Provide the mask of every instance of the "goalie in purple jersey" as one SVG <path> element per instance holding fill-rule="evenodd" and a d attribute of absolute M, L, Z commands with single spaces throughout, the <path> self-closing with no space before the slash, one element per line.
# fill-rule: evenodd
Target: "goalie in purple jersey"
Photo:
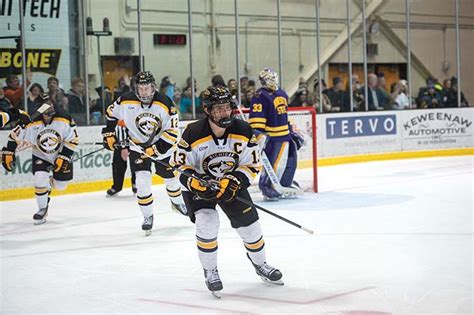
<path fill-rule="evenodd" d="M 264 151 L 270 162 L 281 186 L 286 187 L 299 188 L 293 180 L 297 165 L 297 146 L 299 143 L 294 141 L 291 130 L 288 123 L 288 95 L 278 86 L 278 74 L 269 68 L 265 68 L 259 74 L 259 79 L 262 86 L 251 100 L 249 119 L 250 124 L 257 134 L 266 136 L 267 140 Z M 267 172 L 263 172 L 260 178 L 259 187 L 264 196 L 265 200 L 275 201 L 285 197 L 282 193 L 277 191 L 271 181 Z"/>

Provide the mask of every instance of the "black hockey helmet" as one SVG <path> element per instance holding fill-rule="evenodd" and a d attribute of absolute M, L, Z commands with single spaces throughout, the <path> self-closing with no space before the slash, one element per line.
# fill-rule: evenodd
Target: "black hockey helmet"
<path fill-rule="evenodd" d="M 146 104 L 150 104 L 153 98 L 156 88 L 155 79 L 151 72 L 147 71 L 141 71 L 136 74 L 134 78 L 134 90 L 137 97 L 140 101 Z"/>
<path fill-rule="evenodd" d="M 203 108 L 207 110 L 206 114 L 212 122 L 222 128 L 226 128 L 230 126 L 233 122 L 234 116 L 233 110 L 236 109 L 236 105 L 230 92 L 226 87 L 222 86 L 218 86 L 216 87 L 208 87 L 203 93 L 202 98 Z M 214 105 L 218 105 L 220 104 L 229 104 L 232 110 L 230 116 L 217 119 L 211 114 Z"/>

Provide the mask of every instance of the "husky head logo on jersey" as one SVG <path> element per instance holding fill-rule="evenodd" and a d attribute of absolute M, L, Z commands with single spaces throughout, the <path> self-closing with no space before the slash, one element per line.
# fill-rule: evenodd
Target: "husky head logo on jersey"
<path fill-rule="evenodd" d="M 45 129 L 38 134 L 37 139 L 37 146 L 39 150 L 46 154 L 52 154 L 59 151 L 62 141 L 61 137 L 57 131 L 52 129 Z"/>
<path fill-rule="evenodd" d="M 239 158 L 237 154 L 233 152 L 218 152 L 220 153 L 215 153 L 208 156 L 204 159 L 203 164 L 203 168 L 206 173 L 207 174 L 215 178 L 220 178 L 227 173 L 232 172 L 236 168 L 238 164 Z"/>
<path fill-rule="evenodd" d="M 151 136 L 155 129 L 157 130 L 156 134 L 158 134 L 162 126 L 160 119 L 156 116 L 151 113 L 146 112 L 141 114 L 136 117 L 135 122 L 137 128 L 142 135 L 147 136 Z"/>

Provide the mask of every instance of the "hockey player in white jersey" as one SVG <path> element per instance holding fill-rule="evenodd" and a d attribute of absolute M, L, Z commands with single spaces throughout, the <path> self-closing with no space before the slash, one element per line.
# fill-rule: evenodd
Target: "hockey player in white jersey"
<path fill-rule="evenodd" d="M 183 194 L 191 221 L 195 223 L 198 252 L 199 259 L 204 270 L 205 282 L 209 290 L 218 297 L 223 287 L 217 268 L 217 239 L 219 227 L 219 216 L 215 205 L 220 206 L 243 241 L 247 254 L 257 274 L 265 281 L 277 284 L 282 284 L 282 273 L 277 269 L 267 264 L 265 254 L 264 241 L 256 209 L 236 200 L 237 196 L 252 201 L 247 189 L 261 168 L 257 141 L 248 122 L 232 118 L 235 106 L 230 93 L 226 87 L 210 87 L 203 93 L 203 106 L 207 117 L 190 124 L 186 128 L 178 145 L 178 152 L 176 156 L 176 165 L 187 174 L 180 175 L 180 181 L 187 189 Z M 203 183 L 214 181 L 220 188 L 216 190 Z"/>
<path fill-rule="evenodd" d="M 43 94 L 39 96 L 39 105 L 48 104 L 50 105 L 49 109 L 44 112 L 31 122 L 24 127 L 18 126 L 10 133 L 8 143 L 2 150 L 2 164 L 7 171 L 13 171 L 15 166 L 15 151 L 18 145 L 22 145 L 26 142 L 32 145 L 32 169 L 34 177 L 34 186 L 38 210 L 33 217 L 35 224 L 41 224 L 46 222 L 48 211 L 51 190 L 54 189 L 62 190 L 66 188 L 68 183 L 73 177 L 73 170 L 72 157 L 78 143 L 78 136 L 75 123 L 68 113 L 57 110 L 55 110 L 47 94 Z"/>
<path fill-rule="evenodd" d="M 164 178 L 167 190 L 173 209 L 185 215 L 187 211 L 182 197 L 180 183 L 170 168 L 163 167 L 163 165 L 152 161 L 150 156 L 161 160 L 167 164 L 175 151 L 178 137 L 178 115 L 175 105 L 171 99 L 156 90 L 154 77 L 149 71 L 138 72 L 135 78 L 134 91 L 127 92 L 121 96 L 112 104 L 108 108 L 106 112 L 107 120 L 107 125 L 102 131 L 104 145 L 106 149 L 113 150 L 118 145 L 115 133 L 115 127 L 119 120 L 123 120 L 125 126 L 128 130 L 130 141 L 141 147 L 130 146 L 130 154 L 131 168 L 136 176 L 137 200 L 144 219 L 142 227 L 146 235 L 150 235 L 153 224 L 153 198 L 151 190 L 152 180 L 151 165 L 155 164 L 157 174 Z"/>

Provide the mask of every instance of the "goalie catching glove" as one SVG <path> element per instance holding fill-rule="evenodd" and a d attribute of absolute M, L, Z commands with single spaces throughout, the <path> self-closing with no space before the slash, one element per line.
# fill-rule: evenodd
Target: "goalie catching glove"
<path fill-rule="evenodd" d="M 205 200 L 212 200 L 216 199 L 216 197 L 217 191 L 214 190 L 210 187 L 203 185 L 203 182 L 209 182 L 211 179 L 211 177 L 207 175 L 196 175 L 188 178 L 187 182 L 187 186 L 190 191 L 198 196 L 200 199 Z"/>
<path fill-rule="evenodd" d="M 230 202 L 234 200 L 237 197 L 238 193 L 242 187 L 241 182 L 237 177 L 231 174 L 226 174 L 220 179 L 219 184 L 220 186 L 220 190 L 218 191 L 216 196 L 219 201 Z"/>

